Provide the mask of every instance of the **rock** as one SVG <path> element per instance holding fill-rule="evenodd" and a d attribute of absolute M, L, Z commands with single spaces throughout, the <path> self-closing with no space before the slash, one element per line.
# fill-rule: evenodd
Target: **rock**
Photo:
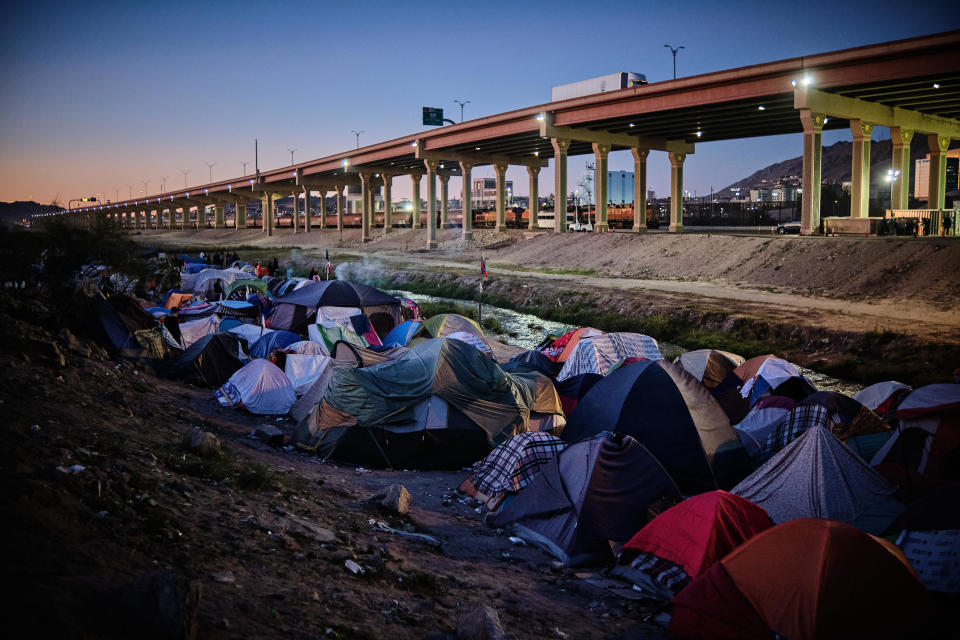
<path fill-rule="evenodd" d="M 226 571 L 222 572 L 216 572 L 211 574 L 210 577 L 213 581 L 220 583 L 227 584 L 234 584 L 236 581 L 236 577 L 231 573 L 233 572 Z"/>
<path fill-rule="evenodd" d="M 380 507 L 389 512 L 401 514 L 407 514 L 413 499 L 412 496 L 402 484 L 392 484 L 384 490 L 379 491 L 369 498 L 369 502 L 377 503 Z"/>
<path fill-rule="evenodd" d="M 320 543 L 332 543 L 337 541 L 336 534 L 331 530 L 303 518 L 288 513 L 276 523 L 274 530 L 304 537 L 312 538 Z"/>
<path fill-rule="evenodd" d="M 171 571 L 147 573 L 132 582 L 117 589 L 112 603 L 117 613 L 115 624 L 122 625 L 125 635 L 135 637 L 177 640 L 194 640 L 198 633 L 198 612 L 200 596 L 200 585 L 198 581 L 188 581 Z"/>
<path fill-rule="evenodd" d="M 195 428 L 186 434 L 182 444 L 183 447 L 194 452 L 201 457 L 218 457 L 221 453 L 221 442 L 214 434 Z"/>
<path fill-rule="evenodd" d="M 271 445 L 276 446 L 282 445 L 284 437 L 284 432 L 272 425 L 266 424 L 260 424 L 254 431 L 252 435 L 256 438 L 261 440 Z"/>
<path fill-rule="evenodd" d="M 352 560 L 346 560 L 344 567 L 351 573 L 355 575 L 363 573 L 364 571 L 362 567 Z"/>
<path fill-rule="evenodd" d="M 460 616 L 457 626 L 457 640 L 506 640 L 507 637 L 503 629 L 496 611 L 488 605 L 480 605 L 472 610 Z"/>

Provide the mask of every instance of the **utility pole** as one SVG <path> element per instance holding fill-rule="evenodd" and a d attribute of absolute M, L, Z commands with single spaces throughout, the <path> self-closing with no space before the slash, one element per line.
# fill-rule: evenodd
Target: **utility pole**
<path fill-rule="evenodd" d="M 460 122 L 462 123 L 464 120 L 464 107 L 465 105 L 470 103 L 470 101 L 466 101 L 456 100 L 455 98 L 454 102 L 457 103 L 460 107 L 461 114 L 461 118 Z"/>
<path fill-rule="evenodd" d="M 356 131 L 355 130 L 350 132 L 356 136 L 356 148 L 359 149 L 359 138 L 361 133 L 364 133 L 364 130 Z"/>
<path fill-rule="evenodd" d="M 684 46 L 680 46 L 676 48 L 671 47 L 668 43 L 663 46 L 671 50 L 673 57 L 673 78 L 676 79 L 676 57 L 679 50 L 685 48 Z"/>

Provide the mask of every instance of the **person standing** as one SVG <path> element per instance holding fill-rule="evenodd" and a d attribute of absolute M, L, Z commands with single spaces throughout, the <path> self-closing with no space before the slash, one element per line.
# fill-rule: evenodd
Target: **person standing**
<path fill-rule="evenodd" d="M 177 343 L 182 344 L 182 335 L 179 324 L 179 306 L 175 306 L 170 309 L 168 314 L 163 321 L 164 325 L 177 342 Z"/>

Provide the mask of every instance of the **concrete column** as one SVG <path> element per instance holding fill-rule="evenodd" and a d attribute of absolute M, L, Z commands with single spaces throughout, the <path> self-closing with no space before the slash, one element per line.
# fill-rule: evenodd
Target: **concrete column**
<path fill-rule="evenodd" d="M 595 156 L 595 178 L 594 185 L 596 205 L 596 217 L 594 228 L 595 232 L 604 232 L 609 231 L 608 216 L 607 212 L 609 187 L 608 182 L 608 155 L 611 149 L 610 145 L 592 143 Z"/>
<path fill-rule="evenodd" d="M 890 130 L 892 145 L 892 159 L 891 166 L 893 170 L 899 170 L 900 174 L 892 185 L 891 196 L 891 209 L 909 209 L 910 165 L 910 145 L 914 134 L 912 130 L 892 126 Z"/>
<path fill-rule="evenodd" d="M 529 194 L 528 217 L 528 229 L 533 230 L 538 229 L 539 201 L 539 191 L 538 178 L 541 167 L 528 166 L 527 169 L 529 181 Z"/>
<path fill-rule="evenodd" d="M 420 229 L 420 182 L 424 172 L 418 171 L 411 172 L 412 188 L 412 222 L 411 224 L 413 229 Z"/>
<path fill-rule="evenodd" d="M 505 174 L 509 164 L 497 162 L 493 165 L 496 173 L 496 218 L 495 231 L 501 232 L 505 230 L 506 203 Z"/>
<path fill-rule="evenodd" d="M 436 178 L 439 161 L 427 159 L 423 161 L 427 171 L 427 249 L 437 249 L 437 245 L 436 202 Z"/>
<path fill-rule="evenodd" d="M 392 207 L 392 175 L 388 173 L 380 173 L 383 180 L 383 187 L 384 191 L 383 195 L 384 203 L 384 235 L 393 232 Z"/>
<path fill-rule="evenodd" d="M 669 232 L 683 232 L 683 165 L 686 154 L 679 152 L 669 152 L 669 156 L 671 167 L 671 206 Z"/>
<path fill-rule="evenodd" d="M 803 137 L 801 213 L 801 235 L 811 235 L 819 231 L 821 208 L 821 182 L 822 128 L 826 120 L 825 114 L 801 110 L 800 115 L 804 130 Z"/>
<path fill-rule="evenodd" d="M 327 192 L 326 188 L 321 188 L 318 193 L 319 199 L 319 225 L 321 231 L 326 229 L 326 204 Z"/>
<path fill-rule="evenodd" d="M 269 236 L 273 236 L 274 216 L 274 207 L 273 194 L 268 192 L 264 194 L 262 201 L 263 205 L 262 216 L 263 232 Z"/>
<path fill-rule="evenodd" d="M 928 181 L 928 209 L 943 209 L 945 205 L 946 163 L 946 153 L 949 147 L 951 139 L 945 136 L 929 135 L 927 137 L 930 154 Z M 931 233 L 935 233 L 935 229 L 931 228 Z"/>
<path fill-rule="evenodd" d="M 342 233 L 343 227 L 344 203 L 343 193 L 345 186 L 343 185 L 337 185 L 335 188 L 337 196 L 337 227 Z"/>
<path fill-rule="evenodd" d="M 634 201 L 633 205 L 634 213 L 634 220 L 632 230 L 636 233 L 647 233 L 646 219 L 647 199 L 647 160 L 649 153 L 649 149 L 632 148 L 631 150 L 634 160 Z"/>
<path fill-rule="evenodd" d="M 869 216 L 870 162 L 870 153 L 871 137 L 874 125 L 862 120 L 850 120 L 850 126 L 853 138 L 852 153 L 851 218 L 861 218 Z"/>
<path fill-rule="evenodd" d="M 472 240 L 473 236 L 472 223 L 472 181 L 471 174 L 473 163 L 461 161 L 460 164 L 462 175 L 462 193 L 461 202 L 463 226 L 462 227 L 462 239 L 467 240 Z"/>
<path fill-rule="evenodd" d="M 235 224 L 235 230 L 245 229 L 247 225 L 247 206 L 246 201 L 241 201 L 236 201 Z"/>
<path fill-rule="evenodd" d="M 360 172 L 361 186 L 361 242 L 370 242 L 370 225 L 373 214 L 371 203 L 371 187 L 372 173 Z"/>
<path fill-rule="evenodd" d="M 218 202 L 214 205 L 215 209 L 215 229 L 222 229 L 226 228 L 225 217 L 225 205 L 222 201 Z"/>
<path fill-rule="evenodd" d="M 441 223 L 440 229 L 446 227 L 449 223 L 448 187 L 450 176 L 449 174 L 443 174 L 439 176 L 440 189 Z"/>
<path fill-rule="evenodd" d="M 554 181 L 554 208 L 555 216 L 554 231 L 563 233 L 567 231 L 567 213 L 566 209 L 567 199 L 567 155 L 571 143 L 570 139 L 552 138 L 551 143 L 554 150 L 554 168 L 555 172 Z"/>
<path fill-rule="evenodd" d="M 300 213 L 299 192 L 294 190 L 291 194 L 293 199 L 293 218 L 292 229 L 294 234 L 298 233 L 299 229 L 299 217 Z"/>
<path fill-rule="evenodd" d="M 304 199 L 304 223 L 305 227 L 304 230 L 308 235 L 311 231 L 312 225 L 311 200 L 311 191 L 308 187 L 303 189 Z"/>

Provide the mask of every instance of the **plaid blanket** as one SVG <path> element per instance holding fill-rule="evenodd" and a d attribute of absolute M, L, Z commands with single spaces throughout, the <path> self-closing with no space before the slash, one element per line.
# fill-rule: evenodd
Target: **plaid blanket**
<path fill-rule="evenodd" d="M 641 552 L 629 562 L 628 566 L 633 569 L 650 575 L 653 580 L 675 594 L 679 592 L 693 581 L 690 577 L 679 565 L 648 552 Z"/>
<path fill-rule="evenodd" d="M 819 426 L 832 430 L 833 423 L 829 418 L 827 409 L 818 405 L 799 405 L 779 421 L 773 431 L 764 442 L 760 443 L 759 454 L 769 454 L 777 452 L 811 428 Z"/>
<path fill-rule="evenodd" d="M 540 471 L 540 467 L 548 462 L 565 447 L 565 443 L 552 435 L 540 432 L 527 432 L 510 438 L 496 448 L 483 460 L 475 465 L 474 471 L 461 486 L 461 490 L 486 503 L 491 510 L 497 508 L 507 492 L 516 492 L 528 484 L 533 477 Z"/>

